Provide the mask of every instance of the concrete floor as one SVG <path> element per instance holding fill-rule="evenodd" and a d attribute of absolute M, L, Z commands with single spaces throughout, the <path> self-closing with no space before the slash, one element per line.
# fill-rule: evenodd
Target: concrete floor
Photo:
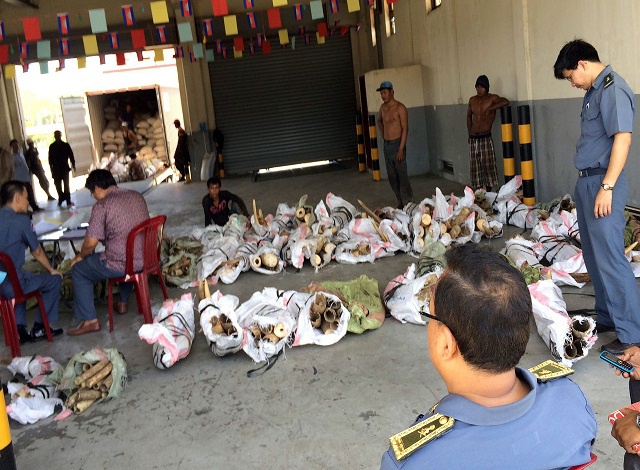
<path fill-rule="evenodd" d="M 357 335 L 350 334 L 331 347 L 309 346 L 286 349 L 286 353 L 270 371 L 254 379 L 245 374 L 255 366 L 244 352 L 222 358 L 212 355 L 201 332 L 195 339 L 190 355 L 167 371 L 153 366 L 151 347 L 136 337 L 142 322 L 132 301 L 129 315 L 115 317 L 115 332 L 108 333 L 105 305 L 98 307 L 104 330 L 80 337 L 59 336 L 54 342 L 23 345 L 23 355 L 41 354 L 65 363 L 73 354 L 98 346 L 120 349 L 128 361 L 129 384 L 120 398 L 94 406 L 83 414 L 57 423 L 50 418 L 33 425 L 10 424 L 19 469 L 205 468 L 222 469 L 267 468 L 306 469 L 377 469 L 390 436 L 402 430 L 446 393 L 445 386 L 429 362 L 425 328 L 388 319 L 379 330 Z M 256 183 L 249 177 L 224 180 L 223 187 L 242 196 L 249 206 L 254 197 L 265 213 L 274 213 L 278 202 L 294 203 L 305 193 L 313 206 L 330 191 L 356 204 L 359 197 L 371 207 L 393 204 L 394 198 L 387 181 L 374 182 L 370 174 L 360 174 L 350 167 L 310 173 L 260 177 Z M 599 432 L 594 451 L 600 460 L 590 468 L 622 468 L 623 451 L 611 436 L 607 415 L 630 401 L 625 380 L 616 377 L 593 350 L 588 357 L 576 363 L 573 380 L 581 386 L 598 416 Z M 351 280 L 363 273 L 378 279 L 380 290 L 416 259 L 404 254 L 353 267 L 332 263 L 317 274 L 307 265 L 299 272 L 293 269 L 271 277 L 251 272 L 242 274 L 234 284 L 219 286 L 223 293 L 237 295 L 242 302 L 266 286 L 297 290 L 316 280 Z M 166 183 L 145 194 L 151 212 L 168 215 L 167 234 L 184 234 L 204 223 L 200 201 L 205 193 L 205 183 Z M 445 193 L 462 194 L 462 185 L 430 176 L 411 178 L 416 199 L 431 196 L 438 185 Z M 534 328 L 521 366 L 528 368 L 552 357 Z M 563 288 L 569 309 L 593 306 L 592 290 L 589 284 L 584 289 Z M 60 322 L 65 329 L 76 324 L 71 310 L 61 305 Z M 58 211 L 53 204 L 40 218 L 68 218 L 68 211 Z M 159 310 L 161 295 L 157 283 L 152 281 L 153 310 Z M 613 333 L 605 333 L 595 346 L 613 339 Z M 486 242 L 496 249 L 503 247 L 504 239 Z M 170 296 L 179 296 L 183 291 L 172 287 Z M 510 228 L 508 234 L 520 233 L 520 229 Z"/>

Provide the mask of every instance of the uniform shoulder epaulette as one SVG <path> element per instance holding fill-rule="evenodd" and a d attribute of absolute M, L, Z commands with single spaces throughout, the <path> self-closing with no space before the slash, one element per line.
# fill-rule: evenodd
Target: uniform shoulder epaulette
<path fill-rule="evenodd" d="M 610 73 L 606 75 L 604 79 L 604 87 L 605 89 L 614 83 L 614 78 L 612 73 Z"/>
<path fill-rule="evenodd" d="M 453 418 L 437 413 L 432 416 L 405 430 L 389 438 L 390 443 L 396 458 L 399 461 L 405 458 L 428 442 L 440 437 L 447 432 L 452 429 L 455 421 Z"/>
<path fill-rule="evenodd" d="M 573 374 L 574 370 L 552 360 L 548 360 L 540 364 L 529 369 L 529 371 L 535 375 L 540 382 L 545 382 L 567 376 Z"/>

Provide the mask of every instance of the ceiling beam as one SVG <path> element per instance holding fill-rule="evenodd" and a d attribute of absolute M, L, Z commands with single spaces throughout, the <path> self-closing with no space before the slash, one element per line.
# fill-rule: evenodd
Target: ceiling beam
<path fill-rule="evenodd" d="M 4 2 L 12 5 L 17 6 L 27 7 L 35 9 L 39 9 L 39 5 L 35 3 L 31 0 L 4 0 Z"/>

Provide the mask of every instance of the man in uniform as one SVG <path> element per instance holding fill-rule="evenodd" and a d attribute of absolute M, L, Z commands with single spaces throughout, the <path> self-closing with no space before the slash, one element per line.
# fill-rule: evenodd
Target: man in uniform
<path fill-rule="evenodd" d="M 147 205 L 142 195 L 135 191 L 118 188 L 114 178 L 108 170 L 99 169 L 91 172 L 88 176 L 85 185 L 97 202 L 93 207 L 86 235 L 81 250 L 71 261 L 74 298 L 74 316 L 81 321 L 79 326 L 68 331 L 68 335 L 78 335 L 99 331 L 101 327 L 94 303 L 94 283 L 124 276 L 126 257 L 126 246 L 129 233 L 132 229 L 149 218 Z M 127 313 L 127 303 L 133 289 L 132 283 L 119 283 L 120 300 L 115 306 L 119 314 Z M 144 255 L 141 244 L 135 255 L 134 269 L 142 269 Z M 100 240 L 106 249 L 103 253 L 94 253 Z"/>
<path fill-rule="evenodd" d="M 377 123 L 384 140 L 384 151 L 385 161 L 389 182 L 397 200 L 397 206 L 400 210 L 409 202 L 413 201 L 413 191 L 407 174 L 406 151 L 406 144 L 408 133 L 408 114 L 406 106 L 395 99 L 393 86 L 391 82 L 385 80 L 376 91 L 380 93 L 383 103 L 380 108 Z"/>
<path fill-rule="evenodd" d="M 393 437 L 392 442 L 402 441 L 383 455 L 381 468 L 410 470 L 428 468 L 519 469 L 564 468 L 588 462 L 597 431 L 597 421 L 589 403 L 577 384 L 565 377 L 542 382 L 530 371 L 516 367 L 525 352 L 530 335 L 532 312 L 531 296 L 522 275 L 502 255 L 468 244 L 450 250 L 446 256 L 447 268 L 436 285 L 427 332 L 430 359 L 446 386 L 449 393 L 425 415 L 417 418 L 422 422 L 438 412 L 437 425 L 455 420 L 449 432 L 420 446 L 419 441 L 432 432 L 430 424 Z M 417 450 L 405 457 L 403 451 L 418 442 Z M 397 460 L 396 451 L 402 460 Z"/>
<path fill-rule="evenodd" d="M 491 190 L 498 182 L 495 154 L 491 132 L 497 109 L 510 105 L 510 101 L 495 94 L 489 93 L 490 84 L 487 75 L 480 75 L 476 81 L 475 87 L 477 95 L 470 97 L 467 113 L 467 124 L 468 134 L 471 184 L 474 189 Z"/>
<path fill-rule="evenodd" d="M 69 183 L 69 176 L 70 170 L 76 171 L 73 151 L 68 143 L 61 140 L 61 131 L 54 131 L 54 137 L 55 141 L 50 145 L 48 158 L 54 183 L 58 194 L 58 207 L 60 207 L 65 200 L 67 203 L 67 208 L 71 206 L 70 190 Z M 70 161 L 71 167 L 68 166 Z"/>
<path fill-rule="evenodd" d="M 615 354 L 620 354 L 634 344 L 640 342 L 640 293 L 630 265 L 624 254 L 623 232 L 626 224 L 624 210 L 628 196 L 628 184 L 624 169 L 630 147 L 635 109 L 635 95 L 624 80 L 610 66 L 601 64 L 596 48 L 582 40 L 576 39 L 568 43 L 562 48 L 554 65 L 554 74 L 557 79 L 566 79 L 575 87 L 586 91 L 581 112 L 581 135 L 577 143 L 574 162 L 579 172 L 574 193 L 583 257 L 595 291 L 595 308 L 599 332 L 615 329 L 617 339 L 601 347 Z"/>
<path fill-rule="evenodd" d="M 24 155 L 16 139 L 12 139 L 10 142 L 10 146 L 14 162 L 14 179 L 23 183 L 24 183 L 28 193 L 29 202 L 34 213 L 41 210 L 37 205 L 33 189 L 31 182 L 32 178 L 31 172 Z"/>
<path fill-rule="evenodd" d="M 43 298 L 44 306 L 53 336 L 62 334 L 62 329 L 52 327 L 58 320 L 58 308 L 62 278 L 62 274 L 53 268 L 38 241 L 37 236 L 33 230 L 29 216 L 27 215 L 29 203 L 28 192 L 23 182 L 13 180 L 4 183 L 0 189 L 0 198 L 2 205 L 0 209 L 0 251 L 7 253 L 11 258 L 16 269 L 20 284 L 24 292 L 28 293 L 39 290 Z M 36 310 L 35 322 L 30 333 L 26 329 L 26 303 L 15 305 L 16 322 L 21 344 L 28 341 L 45 339 L 46 335 L 39 309 Z M 25 250 L 28 246 L 33 256 L 46 270 L 50 274 L 33 274 L 22 269 L 25 262 Z M 8 277 L 0 285 L 0 293 L 7 298 L 14 296 L 13 288 Z"/>

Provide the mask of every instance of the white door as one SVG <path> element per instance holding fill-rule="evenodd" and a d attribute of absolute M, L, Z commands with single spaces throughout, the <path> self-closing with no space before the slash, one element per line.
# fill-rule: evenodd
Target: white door
<path fill-rule="evenodd" d="M 86 120 L 87 112 L 86 102 L 84 97 L 60 97 L 63 119 L 65 128 L 66 140 L 69 144 L 74 154 L 76 165 L 76 176 L 88 173 L 89 169 L 92 164 L 97 163 L 97 157 L 94 152 L 90 130 Z"/>

